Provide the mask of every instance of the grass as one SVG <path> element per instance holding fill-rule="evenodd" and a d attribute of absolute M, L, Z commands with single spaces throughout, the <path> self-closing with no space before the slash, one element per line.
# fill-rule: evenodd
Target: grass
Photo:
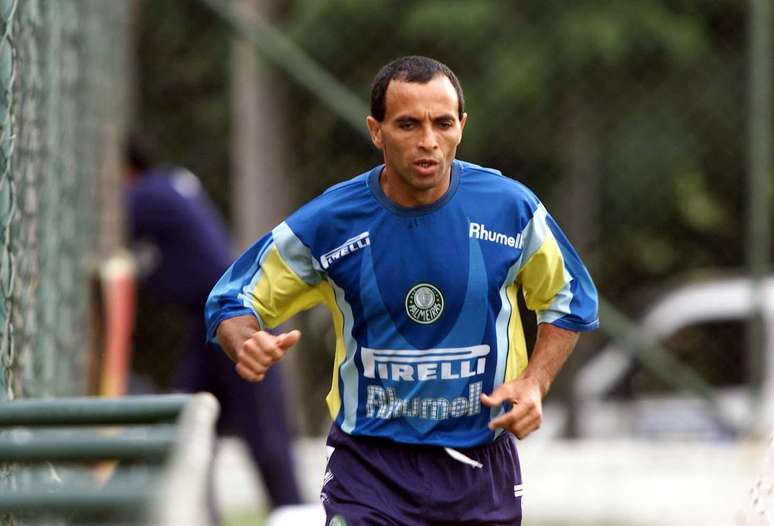
<path fill-rule="evenodd" d="M 257 513 L 254 511 L 247 511 L 245 512 L 231 512 L 225 515 L 221 524 L 224 526 L 264 526 L 266 519 L 266 515 Z"/>

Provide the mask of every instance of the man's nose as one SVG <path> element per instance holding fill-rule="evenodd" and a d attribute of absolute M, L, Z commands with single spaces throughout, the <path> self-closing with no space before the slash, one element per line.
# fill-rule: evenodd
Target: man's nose
<path fill-rule="evenodd" d="M 418 146 L 423 149 L 434 149 L 438 148 L 438 142 L 432 126 L 429 124 L 422 127 L 420 136 Z"/>

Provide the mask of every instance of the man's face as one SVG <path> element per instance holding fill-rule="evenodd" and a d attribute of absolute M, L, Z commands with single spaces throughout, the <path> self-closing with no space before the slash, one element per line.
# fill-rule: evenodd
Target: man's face
<path fill-rule="evenodd" d="M 386 113 L 382 123 L 372 117 L 368 118 L 369 131 L 375 146 L 384 152 L 385 170 L 382 183 L 388 196 L 404 206 L 413 206 L 431 203 L 441 197 L 448 188 L 451 163 L 455 156 L 457 147 L 460 142 L 467 115 L 463 115 L 462 121 L 458 117 L 458 97 L 450 80 L 445 75 L 438 75 L 425 84 L 392 80 L 388 86 L 385 98 Z"/>

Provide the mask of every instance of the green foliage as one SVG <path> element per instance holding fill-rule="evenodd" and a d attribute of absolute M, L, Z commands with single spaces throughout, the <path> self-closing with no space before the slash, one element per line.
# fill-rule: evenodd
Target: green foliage
<path fill-rule="evenodd" d="M 230 126 L 229 87 L 231 32 L 221 24 L 214 23 L 211 13 L 200 2 L 169 0 L 141 0 L 138 11 L 139 15 L 136 54 L 138 77 L 138 111 L 132 124 L 135 129 L 147 136 L 160 162 L 185 166 L 199 176 L 216 203 L 225 213 L 228 209 L 229 132 Z"/>
<path fill-rule="evenodd" d="M 604 293 L 615 294 L 632 289 L 631 283 L 646 282 L 702 266 L 741 266 L 743 252 L 740 238 L 743 197 L 740 185 L 745 164 L 744 139 L 745 5 L 731 0 L 653 0 L 648 2 L 527 0 L 517 2 L 444 0 L 365 2 L 358 0 L 296 0 L 289 3 L 280 24 L 283 30 L 324 67 L 366 100 L 373 75 L 382 64 L 402 54 L 427 54 L 447 63 L 458 73 L 465 89 L 469 119 L 459 157 L 494 167 L 534 188 L 567 229 L 590 224 L 589 243 L 580 247 Z M 139 110 L 136 124 L 156 141 L 161 159 L 186 165 L 200 176 L 222 210 L 228 211 L 229 77 L 230 34 L 199 2 L 141 1 L 138 43 Z M 277 87 L 289 93 L 292 126 L 292 182 L 299 203 L 378 162 L 381 155 L 304 88 L 284 79 Z M 587 184 L 597 199 L 586 208 L 568 205 L 567 191 Z M 641 254 L 662 254 L 654 262 Z"/>
<path fill-rule="evenodd" d="M 621 2 L 612 0 L 567 2 L 529 0 L 520 2 L 427 0 L 419 2 L 377 2 L 296 0 L 283 24 L 294 40 L 365 99 L 372 76 L 383 63 L 403 54 L 427 54 L 449 64 L 460 77 L 465 91 L 469 119 L 459 157 L 494 167 L 534 188 L 569 230 L 586 215 L 592 214 L 590 242 L 580 250 L 594 265 L 593 271 L 602 291 L 613 294 L 631 289 L 633 285 L 703 266 L 741 266 L 743 251 L 739 237 L 742 197 L 739 185 L 744 167 L 744 120 L 740 82 L 744 74 L 743 5 L 736 2 L 680 1 Z M 300 144 L 293 171 L 309 182 L 300 200 L 308 199 L 330 184 L 367 169 L 379 157 L 302 88 L 291 86 L 294 97 L 295 144 Z M 581 184 L 593 187 L 597 202 L 587 209 L 567 205 L 567 188 Z M 573 143 L 587 146 L 573 151 Z M 584 162 L 594 169 L 581 169 Z"/>
<path fill-rule="evenodd" d="M 411 54 L 430 55 L 450 65 L 462 80 L 469 119 L 458 157 L 497 168 L 534 189 L 566 230 L 588 264 L 602 293 L 628 312 L 636 312 L 655 284 L 704 268 L 743 266 L 743 247 L 746 84 L 746 3 L 735 0 L 518 0 L 412 0 L 287 0 L 281 19 L 273 21 L 310 56 L 365 100 L 376 70 L 394 57 Z M 137 124 L 156 139 L 161 159 L 185 165 L 197 173 L 222 209 L 228 211 L 229 52 L 232 33 L 196 0 L 142 0 L 138 42 L 140 92 Z M 300 205 L 335 183 L 354 176 L 379 162 L 382 155 L 305 88 L 280 75 L 276 87 L 287 94 L 290 125 L 288 187 Z"/>

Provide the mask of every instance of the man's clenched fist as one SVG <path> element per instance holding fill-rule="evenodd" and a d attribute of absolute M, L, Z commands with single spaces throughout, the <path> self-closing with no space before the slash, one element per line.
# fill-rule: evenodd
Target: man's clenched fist
<path fill-rule="evenodd" d="M 221 321 L 217 331 L 217 339 L 223 349 L 236 364 L 236 371 L 244 379 L 255 382 L 261 381 L 270 367 L 282 358 L 287 351 L 297 343 L 301 336 L 301 331 L 295 330 L 277 335 L 261 330 L 256 318 L 252 316 L 240 316 Z"/>
<path fill-rule="evenodd" d="M 269 368 L 283 357 L 287 350 L 294 346 L 301 337 L 301 331 L 293 330 L 288 333 L 276 335 L 263 331 L 257 331 L 242 344 L 236 355 L 236 371 L 244 379 L 255 382 L 261 381 Z"/>

